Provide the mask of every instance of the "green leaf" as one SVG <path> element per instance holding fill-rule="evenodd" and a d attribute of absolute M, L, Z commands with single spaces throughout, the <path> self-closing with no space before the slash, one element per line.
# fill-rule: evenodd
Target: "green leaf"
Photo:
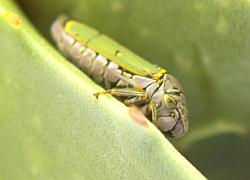
<path fill-rule="evenodd" d="M 249 108 L 250 104 L 250 82 L 249 78 L 250 66 L 249 36 L 250 28 L 250 5 L 249 0 L 194 0 L 190 1 L 180 0 L 175 1 L 169 0 L 154 0 L 149 1 L 139 0 L 111 0 L 107 1 L 95 0 L 67 1 L 69 0 L 39 1 L 20 0 L 21 5 L 38 28 L 46 37 L 50 38 L 48 29 L 52 21 L 61 13 L 72 16 L 112 37 L 133 51 L 154 63 L 165 67 L 181 81 L 186 95 L 189 109 L 190 129 L 186 136 L 177 141 L 172 141 L 205 175 L 212 179 L 248 179 L 250 175 L 248 162 L 250 161 L 249 150 L 250 152 L 249 120 L 250 112 Z"/>
<path fill-rule="evenodd" d="M 1 63 L 0 80 L 1 84 L 0 93 L 0 161 L 0 179 L 205 179 L 168 141 L 150 122 L 143 126 L 135 122 L 128 108 L 111 96 L 102 96 L 97 100 L 93 97 L 93 93 L 101 89 L 89 78 L 60 55 L 33 27 L 11 1 L 0 0 L 0 59 Z"/>

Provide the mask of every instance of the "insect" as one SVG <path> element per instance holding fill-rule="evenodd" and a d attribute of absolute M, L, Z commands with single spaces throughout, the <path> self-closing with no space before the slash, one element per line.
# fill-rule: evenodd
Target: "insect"
<path fill-rule="evenodd" d="M 103 86 L 106 90 L 94 93 L 97 98 L 100 94 L 111 94 L 127 105 L 135 105 L 140 108 L 145 115 L 151 120 L 153 124 L 161 130 L 165 134 L 174 137 L 179 137 L 186 133 L 188 129 L 188 114 L 185 97 L 182 89 L 179 83 L 175 77 L 167 73 L 165 69 L 153 65 L 119 44 L 110 38 L 102 34 L 96 30 L 82 23 L 76 21 L 65 16 L 61 16 L 51 25 L 51 34 L 61 52 L 99 84 Z"/>

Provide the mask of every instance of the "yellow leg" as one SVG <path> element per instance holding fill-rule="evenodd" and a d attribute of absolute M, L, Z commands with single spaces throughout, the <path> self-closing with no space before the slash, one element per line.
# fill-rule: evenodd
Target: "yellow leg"
<path fill-rule="evenodd" d="M 134 97 L 141 97 L 142 101 L 143 100 L 147 99 L 147 96 L 145 92 L 143 91 L 139 91 L 132 88 L 113 88 L 113 89 L 101 91 L 95 93 L 94 95 L 97 99 L 99 95 L 104 94 L 110 94 L 114 96 L 121 97 L 129 97 L 127 98 Z"/>
<path fill-rule="evenodd" d="M 149 110 L 152 114 L 152 123 L 157 126 L 158 122 L 157 124 L 157 113 L 156 106 L 155 102 L 151 101 L 150 100 L 149 106 Z"/>
<path fill-rule="evenodd" d="M 99 95 L 104 94 L 111 94 L 111 90 L 102 90 L 104 91 L 99 91 L 93 94 L 96 98 L 97 99 L 98 99 Z"/>

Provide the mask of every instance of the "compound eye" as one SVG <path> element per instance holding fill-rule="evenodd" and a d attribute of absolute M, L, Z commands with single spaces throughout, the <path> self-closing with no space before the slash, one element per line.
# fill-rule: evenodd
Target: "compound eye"
<path fill-rule="evenodd" d="M 158 120 L 158 128 L 163 132 L 167 132 L 171 130 L 175 126 L 176 122 L 176 120 L 172 117 L 159 117 Z"/>
<path fill-rule="evenodd" d="M 176 109 L 177 105 L 175 99 L 172 97 L 166 94 L 164 96 L 164 103 L 166 108 L 170 110 L 175 109 Z"/>

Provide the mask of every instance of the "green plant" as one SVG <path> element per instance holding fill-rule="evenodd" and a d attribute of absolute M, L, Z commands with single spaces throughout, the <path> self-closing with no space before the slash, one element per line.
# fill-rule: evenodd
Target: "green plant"
<path fill-rule="evenodd" d="M 39 35 L 23 14 L 11 2 L 0 0 L 0 58 L 1 64 L 0 109 L 0 154 L 2 158 L 0 165 L 0 177 L 4 179 L 50 179 L 61 178 L 69 179 L 76 178 L 97 179 L 101 177 L 112 178 L 139 179 L 179 179 L 204 178 L 191 164 L 187 162 L 155 128 L 149 124 L 149 128 L 144 128 L 134 123 L 128 115 L 125 106 L 110 96 L 102 97 L 97 103 L 91 94 L 101 88 L 57 53 L 44 37 L 50 39 L 49 30 L 50 24 L 58 15 L 63 13 L 74 17 L 105 33 L 152 62 L 160 65 L 176 75 L 183 85 L 188 101 L 190 116 L 190 132 L 183 138 L 171 141 L 191 162 L 209 178 L 226 179 L 244 178 L 249 177 L 249 123 L 248 119 L 250 96 L 246 96 L 250 89 L 248 72 L 250 68 L 248 47 L 249 35 L 249 4 L 248 0 L 234 1 L 207 0 L 203 1 L 179 1 L 161 0 L 145 2 L 141 0 L 111 1 L 88 0 L 71 2 L 66 0 L 38 1 L 19 0 L 19 4 L 43 36 Z M 126 116 L 120 116 L 121 110 Z M 6 16 L 6 12 L 10 12 L 10 16 Z"/>

